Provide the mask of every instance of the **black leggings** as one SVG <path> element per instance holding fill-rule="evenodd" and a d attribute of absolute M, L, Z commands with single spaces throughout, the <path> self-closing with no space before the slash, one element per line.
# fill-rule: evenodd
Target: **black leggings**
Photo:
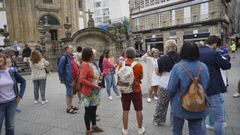
<path fill-rule="evenodd" d="M 85 107 L 85 116 L 84 114 L 85 125 L 88 131 L 89 129 L 90 131 L 90 122 L 92 122 L 92 125 L 95 126 L 96 124 L 96 114 L 97 106 L 88 106 L 90 107 Z"/>

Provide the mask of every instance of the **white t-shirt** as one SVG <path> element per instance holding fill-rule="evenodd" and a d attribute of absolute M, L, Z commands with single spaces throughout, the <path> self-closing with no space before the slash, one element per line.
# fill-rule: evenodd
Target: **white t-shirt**
<path fill-rule="evenodd" d="M 155 58 L 154 57 L 153 61 L 152 65 L 153 63 L 152 67 L 153 65 L 152 76 L 152 81 L 151 86 L 158 86 L 159 84 L 159 82 L 160 76 L 156 74 L 156 71 L 158 68 L 157 60 L 159 59 Z"/>
<path fill-rule="evenodd" d="M 13 100 L 16 96 L 14 90 L 14 82 L 11 77 L 9 73 L 9 69 L 5 69 L 7 70 L 0 70 L 0 103 L 6 103 Z"/>

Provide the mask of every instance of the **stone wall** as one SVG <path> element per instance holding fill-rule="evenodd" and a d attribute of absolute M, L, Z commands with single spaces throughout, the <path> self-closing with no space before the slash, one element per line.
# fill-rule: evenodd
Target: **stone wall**
<path fill-rule="evenodd" d="M 10 34 L 10 41 L 11 43 L 16 40 L 23 44 L 24 43 L 32 42 L 36 43 L 39 39 L 38 24 L 41 17 L 47 14 L 49 14 L 57 18 L 60 24 L 59 26 L 55 26 L 54 29 L 57 29 L 58 33 L 58 39 L 63 38 L 64 36 L 65 30 L 63 26 L 63 25 L 66 21 L 66 17 L 69 17 L 69 20 L 72 25 L 72 32 L 76 32 L 78 29 L 78 25 L 79 25 L 78 21 L 79 13 L 78 0 L 53 0 L 53 4 L 46 4 L 41 0 L 6 0 L 6 6 L 7 18 L 8 26 Z"/>

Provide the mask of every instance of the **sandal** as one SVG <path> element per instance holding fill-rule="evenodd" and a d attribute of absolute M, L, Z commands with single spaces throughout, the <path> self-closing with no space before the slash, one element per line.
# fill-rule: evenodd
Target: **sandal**
<path fill-rule="evenodd" d="M 98 127 L 99 126 L 96 126 L 92 127 L 92 132 L 104 132 L 104 130 L 103 129 Z"/>
<path fill-rule="evenodd" d="M 70 114 L 76 114 L 77 112 L 72 108 L 69 109 L 68 108 L 66 112 Z"/>
<path fill-rule="evenodd" d="M 79 110 L 79 108 L 71 106 L 71 107 L 74 111 Z"/>
<path fill-rule="evenodd" d="M 90 131 L 88 131 L 87 130 L 86 135 L 92 135 L 92 132 Z"/>

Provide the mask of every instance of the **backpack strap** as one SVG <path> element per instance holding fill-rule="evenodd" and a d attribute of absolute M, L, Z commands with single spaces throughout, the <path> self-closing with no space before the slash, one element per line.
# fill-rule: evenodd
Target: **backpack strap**
<path fill-rule="evenodd" d="M 135 61 L 133 61 L 130 66 L 132 68 L 137 64 L 139 64 Z M 126 66 L 126 61 L 123 61 L 122 64 L 122 66 Z"/>
<path fill-rule="evenodd" d="M 200 73 L 202 68 L 202 64 L 201 63 L 197 74 L 197 79 L 199 79 Z"/>
<path fill-rule="evenodd" d="M 188 74 L 192 81 L 194 81 L 194 79 L 192 75 L 189 71 L 188 69 L 187 71 L 187 69 L 183 64 L 179 63 L 178 65 L 184 69 L 187 74 Z"/>
<path fill-rule="evenodd" d="M 188 69 L 182 64 L 180 62 L 178 65 L 182 67 L 189 76 L 193 82 L 194 80 L 194 79 L 192 75 L 189 71 L 190 70 L 186 70 Z M 200 64 L 200 66 L 198 70 L 197 76 L 196 76 L 198 80 L 199 78 L 202 67 L 202 64 Z"/>
<path fill-rule="evenodd" d="M 137 64 L 139 64 L 135 61 L 131 64 L 131 68 L 132 68 Z"/>

